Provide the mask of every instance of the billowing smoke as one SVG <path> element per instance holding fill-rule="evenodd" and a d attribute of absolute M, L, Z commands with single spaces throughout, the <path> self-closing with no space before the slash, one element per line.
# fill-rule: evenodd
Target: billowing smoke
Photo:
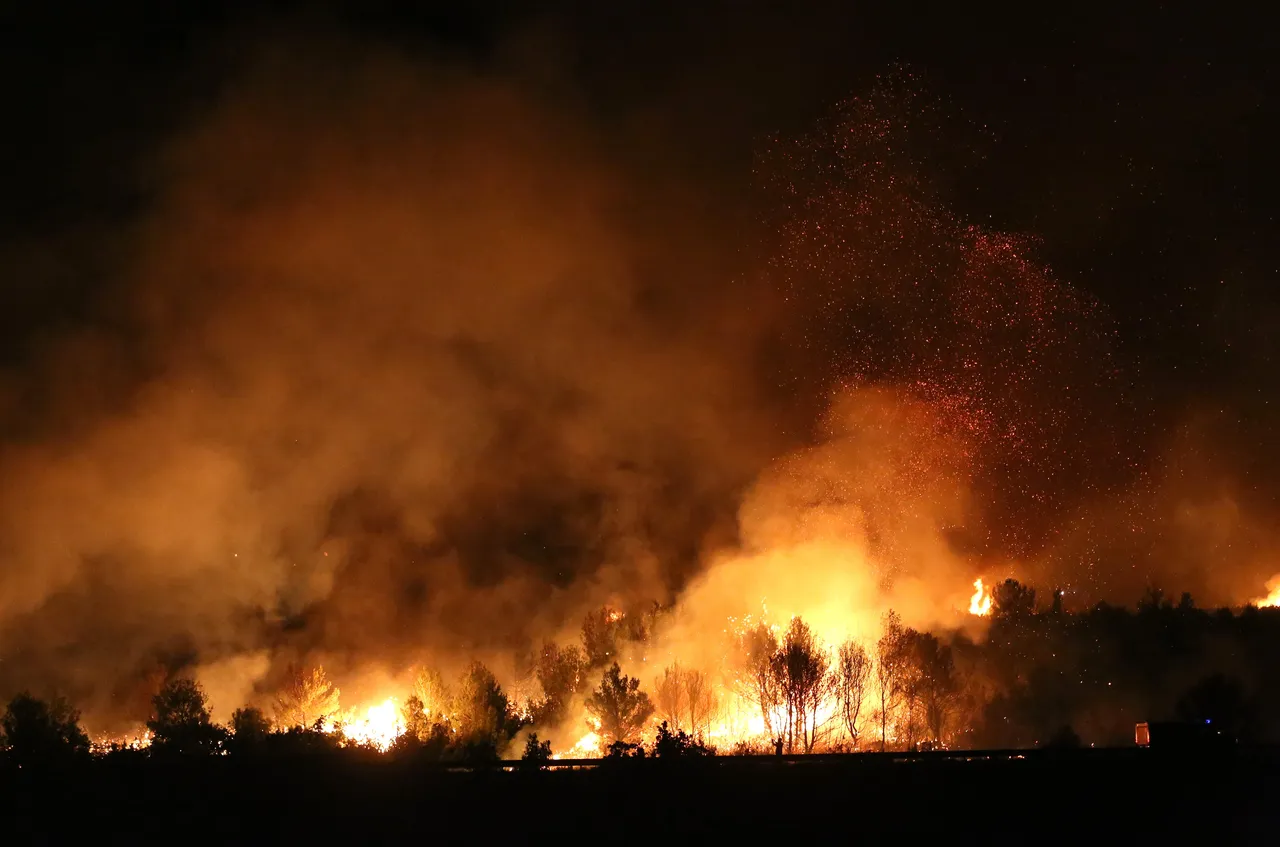
<path fill-rule="evenodd" d="M 99 723 L 145 715 L 147 694 L 167 672 L 194 670 L 209 687 L 217 714 L 269 693 L 291 661 L 323 661 L 337 680 L 392 679 L 426 656 L 448 668 L 473 655 L 499 658 L 576 629 L 583 611 L 604 602 L 675 602 L 670 633 L 710 634 L 731 614 L 805 614 L 828 638 L 869 635 L 888 605 L 912 624 L 952 623 L 977 572 L 1077 579 L 1088 598 L 1148 581 L 1155 552 L 1172 550 L 1178 576 L 1197 573 L 1244 537 L 1263 552 L 1266 536 L 1226 489 L 1188 500 L 1182 478 L 1152 480 L 1142 463 L 1146 441 L 1104 309 L 1034 261 L 1034 244 L 961 222 L 926 188 L 930 163 L 906 154 L 937 116 L 892 86 L 840 108 L 811 134 L 762 146 L 763 238 L 729 230 L 687 208 L 652 174 L 614 160 L 607 133 L 505 80 L 350 49 L 277 53 L 253 63 L 155 159 L 153 205 L 118 238 L 125 260 L 93 320 L 53 341 L 37 366 L 6 375 L 2 409 L 29 406 L 0 453 L 0 691 L 61 689 Z M 1102 558 L 1142 550 L 1133 580 Z M 710 273 L 725 268 L 750 239 L 742 273 Z M 687 651 L 709 642 L 673 637 Z"/>
<path fill-rule="evenodd" d="M 723 649 L 725 620 L 747 616 L 777 624 L 799 614 L 831 645 L 849 638 L 874 641 L 883 612 L 892 607 L 917 626 L 955 625 L 963 621 L 967 590 L 966 577 L 977 564 L 956 554 L 947 541 L 947 528 L 964 525 L 973 510 L 968 481 L 972 474 L 968 436 L 934 406 L 899 389 L 881 388 L 841 392 L 824 419 L 819 442 L 789 455 L 766 469 L 746 496 L 740 513 L 741 547 L 717 555 L 683 593 L 673 621 L 660 640 L 656 652 L 697 667 L 714 666 L 717 657 L 706 650 Z"/>
<path fill-rule="evenodd" d="M 686 278 L 647 272 L 627 221 L 628 178 L 609 168 L 585 132 L 499 83 L 366 56 L 339 74 L 306 59 L 254 71 L 165 153 L 163 195 L 135 237 L 134 260 L 111 311 L 127 325 L 116 360 L 141 360 L 140 375 L 107 406 L 72 407 L 58 438 L 7 446 L 4 455 L 2 620 L 6 686 L 48 675 L 93 710 L 111 705 L 94 698 L 151 664 L 215 663 L 243 697 L 244 681 L 267 670 L 235 658 L 270 648 L 278 662 L 320 651 L 340 673 L 345 661 L 406 663 L 425 646 L 447 655 L 514 647 L 618 591 L 661 599 L 693 565 L 708 530 L 733 514 L 734 495 L 763 455 L 727 302 L 693 321 L 677 302 Z M 55 373 L 70 395 L 93 392 L 96 345 Z"/>

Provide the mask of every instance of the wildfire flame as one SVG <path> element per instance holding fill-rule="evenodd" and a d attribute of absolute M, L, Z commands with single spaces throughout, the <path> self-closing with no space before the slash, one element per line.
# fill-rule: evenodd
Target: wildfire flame
<path fill-rule="evenodd" d="M 969 611 L 972 614 L 978 616 L 986 616 L 990 614 L 993 602 L 990 590 L 985 587 L 982 579 L 978 577 L 973 584 L 975 590 L 970 600 Z"/>
<path fill-rule="evenodd" d="M 351 742 L 370 745 L 385 752 L 406 729 L 404 720 L 398 709 L 394 698 L 389 698 L 384 701 L 368 708 L 364 717 L 343 722 L 340 729 L 344 738 Z"/>
<path fill-rule="evenodd" d="M 571 747 L 562 753 L 554 754 L 551 759 L 572 759 L 597 758 L 602 755 L 603 739 L 599 732 L 601 728 L 600 722 L 592 716 L 586 716 L 586 722 L 590 727 L 589 731 L 583 736 Z"/>
<path fill-rule="evenodd" d="M 601 753 L 602 743 L 601 735 L 593 731 L 583 736 L 566 754 L 565 758 L 592 758 L 599 757 Z"/>
<path fill-rule="evenodd" d="M 1280 607 L 1280 575 L 1276 575 L 1269 580 L 1266 584 L 1269 593 L 1264 597 L 1254 600 L 1252 604 L 1260 608 L 1275 607 Z"/>
<path fill-rule="evenodd" d="M 135 750 L 141 750 L 150 746 L 153 736 L 148 729 L 136 734 L 120 736 L 102 736 L 91 741 L 91 750 L 95 753 L 102 754 L 120 749 Z"/>

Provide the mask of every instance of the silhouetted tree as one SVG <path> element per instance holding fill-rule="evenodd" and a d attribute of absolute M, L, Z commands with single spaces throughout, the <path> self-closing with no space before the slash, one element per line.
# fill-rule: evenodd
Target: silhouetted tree
<path fill-rule="evenodd" d="M 687 713 L 685 699 L 686 695 L 682 670 L 678 663 L 665 668 L 660 676 L 655 679 L 653 699 L 658 720 L 677 728 L 683 725 L 683 719 Z"/>
<path fill-rule="evenodd" d="M 622 639 L 634 643 L 645 643 L 649 638 L 653 624 L 657 620 L 660 608 L 656 602 L 621 615 L 619 622 L 619 634 Z"/>
<path fill-rule="evenodd" d="M 411 694 L 402 706 L 400 712 L 405 728 L 404 734 L 416 740 L 422 741 L 426 739 L 431 730 L 432 723 L 426 712 L 423 702 L 417 694 Z"/>
<path fill-rule="evenodd" d="M 954 710 L 959 689 L 955 674 L 951 648 L 941 644 L 935 636 L 929 633 L 918 633 L 912 640 L 912 658 L 917 672 L 915 690 L 923 711 L 925 723 L 934 744 L 942 743 L 948 722 Z"/>
<path fill-rule="evenodd" d="M 914 749 L 925 731 L 926 724 L 923 697 L 923 673 L 917 652 L 917 645 L 923 635 L 910 627 L 902 629 L 899 641 L 898 672 L 895 680 L 897 708 L 893 717 L 896 738 L 905 749 Z"/>
<path fill-rule="evenodd" d="M 417 697 L 422 706 L 423 714 L 433 722 L 451 717 L 453 710 L 453 692 L 441 674 L 433 668 L 421 668 L 415 676 L 413 696 Z"/>
<path fill-rule="evenodd" d="M 760 623 L 741 634 L 739 644 L 739 666 L 737 674 L 739 693 L 747 702 L 754 703 L 760 711 L 766 732 L 772 737 L 780 727 L 774 726 L 782 721 L 781 711 L 785 701 L 785 695 L 775 659 L 779 649 L 777 638 L 767 625 Z"/>
<path fill-rule="evenodd" d="M 442 720 L 431 722 L 420 709 L 411 723 L 406 717 L 406 731 L 394 740 L 388 751 L 394 757 L 418 757 L 427 761 L 438 761 L 443 758 L 453 742 L 453 734 L 448 723 Z M 405 711 L 415 708 L 419 702 L 416 695 L 412 695 L 406 704 Z"/>
<path fill-rule="evenodd" d="M 993 613 L 994 618 L 1017 619 L 1024 619 L 1034 613 L 1035 607 L 1035 590 L 1015 580 L 1010 578 L 995 586 L 992 593 L 993 603 Z"/>
<path fill-rule="evenodd" d="M 607 746 L 604 758 L 607 762 L 629 759 L 645 758 L 646 753 L 644 747 L 640 744 L 617 740 Z"/>
<path fill-rule="evenodd" d="M 252 752 L 260 750 L 266 745 L 272 729 L 271 722 L 260 708 L 252 707 L 244 707 L 233 712 L 231 723 L 232 745 L 236 752 Z"/>
<path fill-rule="evenodd" d="M 1153 586 L 1148 586 L 1145 590 L 1144 594 L 1138 605 L 1139 611 L 1151 611 L 1158 610 L 1162 607 L 1164 599 L 1164 593 L 1163 589 Z"/>
<path fill-rule="evenodd" d="M 187 755 L 208 754 L 214 752 L 226 738 L 225 730 L 213 724 L 207 706 L 207 699 L 203 688 L 191 678 L 179 678 L 166 684 L 153 699 L 153 715 L 146 725 L 153 734 L 152 748 L 159 753 L 177 753 Z"/>
<path fill-rule="evenodd" d="M 709 724 L 717 705 L 715 693 L 705 673 L 682 667 L 677 663 L 664 669 L 663 674 L 655 679 L 653 699 L 658 720 L 669 724 L 673 731 L 686 729 L 692 735 L 696 736 L 709 732 Z"/>
<path fill-rule="evenodd" d="M 586 710 L 599 722 L 601 735 L 609 742 L 619 741 L 629 742 L 637 736 L 653 713 L 654 708 L 647 694 L 639 689 L 639 680 L 622 674 L 619 665 L 615 662 L 604 673 L 599 687 L 586 699 Z"/>
<path fill-rule="evenodd" d="M 491 671 L 482 662 L 474 661 L 464 673 L 459 681 L 456 702 L 458 730 L 461 735 L 473 744 L 480 744 L 488 740 L 496 744 L 498 740 L 509 738 L 512 721 L 508 699 Z"/>
<path fill-rule="evenodd" d="M 0 746 L 10 761 L 22 767 L 67 763 L 87 756 L 90 745 L 88 737 L 79 725 L 79 713 L 64 698 L 56 697 L 46 702 L 23 692 L 12 699 L 0 721 Z"/>
<path fill-rule="evenodd" d="M 659 726 L 651 750 L 652 754 L 655 758 L 666 759 L 705 757 L 714 755 L 714 751 L 700 742 L 696 738 L 681 730 L 674 731 L 664 720 Z"/>
<path fill-rule="evenodd" d="M 684 702 L 688 712 L 688 724 L 690 732 L 696 736 L 703 736 L 709 732 L 710 728 L 709 724 L 717 709 L 716 693 L 705 673 L 696 670 L 686 669 L 682 671 L 684 693 Z"/>
<path fill-rule="evenodd" d="M 308 728 L 337 714 L 339 710 L 339 689 L 329 681 L 322 667 L 318 666 L 310 669 L 292 668 L 284 686 L 277 695 L 275 705 L 276 725 L 282 728 L 301 727 Z"/>
<path fill-rule="evenodd" d="M 550 725 L 562 721 L 572 698 L 581 691 L 586 677 L 587 660 L 582 650 L 573 645 L 561 648 L 548 640 L 534 661 L 534 671 L 543 693 L 543 698 L 536 711 L 537 722 Z"/>
<path fill-rule="evenodd" d="M 592 670 L 604 667 L 611 662 L 616 660 L 617 652 L 617 643 L 623 630 L 623 617 L 619 611 L 606 607 L 602 607 L 587 614 L 582 624 L 581 635 L 588 668 Z"/>
<path fill-rule="evenodd" d="M 821 707 L 830 695 L 829 658 L 807 625 L 798 616 L 791 620 L 773 660 L 773 670 L 783 692 L 784 716 L 783 735 L 788 753 L 794 752 L 798 743 L 805 752 L 810 752 L 816 742 L 819 730 L 818 717 Z"/>
<path fill-rule="evenodd" d="M 873 679 L 873 694 L 876 698 L 877 710 L 876 717 L 880 726 L 881 750 L 887 750 L 887 733 L 888 725 L 901 698 L 903 687 L 902 680 L 905 670 L 905 631 L 896 612 L 891 610 L 885 614 L 882 623 L 882 633 L 877 642 L 877 651 Z"/>
<path fill-rule="evenodd" d="M 843 643 L 840 648 L 835 669 L 835 689 L 841 717 L 844 726 L 856 748 L 859 737 L 859 716 L 869 688 L 874 662 L 862 645 L 854 641 L 850 640 Z"/>
<path fill-rule="evenodd" d="M 290 756 L 302 756 L 333 755 L 341 749 L 343 738 L 337 733 L 323 731 L 321 720 L 309 727 L 294 726 L 288 729 L 274 731 L 267 737 L 267 749 L 275 753 Z"/>
<path fill-rule="evenodd" d="M 540 768 L 550 761 L 552 753 L 550 741 L 540 741 L 536 733 L 532 733 L 527 737 L 522 757 L 522 761 L 536 768 Z"/>

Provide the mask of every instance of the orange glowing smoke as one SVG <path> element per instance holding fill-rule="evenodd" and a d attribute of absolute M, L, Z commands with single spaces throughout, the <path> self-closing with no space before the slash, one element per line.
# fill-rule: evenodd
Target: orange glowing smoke
<path fill-rule="evenodd" d="M 985 587 L 982 579 L 978 577 L 973 584 L 975 590 L 970 600 L 969 611 L 971 614 L 979 616 L 986 616 L 990 614 L 993 602 L 990 590 Z"/>
<path fill-rule="evenodd" d="M 1260 608 L 1275 607 L 1280 607 L 1280 573 L 1270 579 L 1266 584 L 1269 593 L 1264 597 L 1257 599 L 1252 602 L 1253 605 Z"/>

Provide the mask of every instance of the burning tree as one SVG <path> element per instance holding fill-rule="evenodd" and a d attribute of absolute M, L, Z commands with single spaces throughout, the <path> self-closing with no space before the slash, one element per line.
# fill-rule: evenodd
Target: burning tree
<path fill-rule="evenodd" d="M 292 669 L 288 680 L 277 696 L 275 704 L 275 714 L 277 725 L 283 728 L 301 727 L 309 728 L 339 713 L 339 689 L 329 681 L 322 667 L 317 666 L 308 671 L 296 668 Z"/>
<path fill-rule="evenodd" d="M 401 709 L 401 716 L 404 726 L 404 735 L 416 740 L 424 740 L 429 736 L 432 724 L 425 710 L 423 701 L 414 693 L 408 697 Z"/>
<path fill-rule="evenodd" d="M 481 662 L 474 660 L 460 681 L 456 704 L 459 731 L 463 736 L 476 740 L 495 740 L 507 730 L 510 720 L 509 700 L 491 671 Z"/>
<path fill-rule="evenodd" d="M 683 725 L 683 719 L 686 713 L 686 696 L 683 671 L 677 663 L 665 668 L 661 676 L 655 679 L 654 692 L 654 703 L 658 720 L 678 731 Z"/>
<path fill-rule="evenodd" d="M 421 668 L 414 679 L 413 696 L 417 698 L 421 706 L 422 713 L 429 719 L 437 721 L 446 719 L 452 711 L 452 693 L 448 684 L 440 673 L 432 668 Z"/>
<path fill-rule="evenodd" d="M 995 586 L 992 593 L 994 617 L 998 619 L 1018 620 L 1028 618 L 1034 613 L 1036 592 L 1034 588 L 1026 586 L 1014 579 L 1010 578 Z"/>
<path fill-rule="evenodd" d="M 738 686 L 740 694 L 746 701 L 756 704 L 760 710 L 765 730 L 770 736 L 774 735 L 776 719 L 784 702 L 784 693 L 777 674 L 774 659 L 779 649 L 777 639 L 771 628 L 761 622 L 740 635 L 739 645 L 741 665 L 738 676 Z"/>
<path fill-rule="evenodd" d="M 637 736 L 654 712 L 654 707 L 647 694 L 639 690 L 639 680 L 622 674 L 619 666 L 615 661 L 604 674 L 599 687 L 587 698 L 586 709 L 599 722 L 601 735 L 611 742 L 621 742 L 628 743 Z"/>
<path fill-rule="evenodd" d="M 916 633 L 913 639 L 912 657 L 915 666 L 916 680 L 915 690 L 923 715 L 924 722 L 934 743 L 942 743 L 948 723 L 956 707 L 959 691 L 951 648 L 940 643 L 936 636 L 929 633 Z"/>
<path fill-rule="evenodd" d="M 796 616 L 791 620 L 782 643 L 770 662 L 776 690 L 781 691 L 784 707 L 782 732 L 788 753 L 794 752 L 798 742 L 805 752 L 811 752 L 817 740 L 820 725 L 818 721 L 819 713 L 830 692 L 829 657 L 802 619 Z"/>
<path fill-rule="evenodd" d="M 687 729 L 692 736 L 705 735 L 716 708 L 715 693 L 706 674 L 702 672 L 682 667 L 677 663 L 665 669 L 662 675 L 655 680 L 654 699 L 658 721 L 668 724 L 672 732 L 681 732 Z"/>
<path fill-rule="evenodd" d="M 683 675 L 684 703 L 688 713 L 690 732 L 697 737 L 708 733 L 710 722 L 716 711 L 718 705 L 715 691 L 705 673 L 694 670 L 684 670 Z"/>
<path fill-rule="evenodd" d="M 624 619 L 621 613 L 608 607 L 602 607 L 587 614 L 582 625 L 581 635 L 587 664 L 590 669 L 602 668 L 617 657 L 617 642 L 624 629 Z"/>
<path fill-rule="evenodd" d="M 862 645 L 852 640 L 848 640 L 841 645 L 834 671 L 836 695 L 843 724 L 856 748 L 859 738 L 859 719 L 863 703 L 869 690 L 874 662 Z"/>
<path fill-rule="evenodd" d="M 903 688 L 905 641 L 905 631 L 896 612 L 891 610 L 884 616 L 881 636 L 877 642 L 877 652 L 873 680 L 873 693 L 877 707 L 876 716 L 880 726 L 882 752 L 887 748 L 887 733 L 889 721 L 901 699 Z"/>
<path fill-rule="evenodd" d="M 537 719 L 540 723 L 551 724 L 559 723 L 565 716 L 570 700 L 581 690 L 587 666 L 586 657 L 581 649 L 573 645 L 562 648 L 547 640 L 534 662 L 534 671 L 543 692 L 543 700 L 536 710 Z"/>
<path fill-rule="evenodd" d="M 899 645 L 896 685 L 896 699 L 898 707 L 894 715 L 895 738 L 907 749 L 913 749 L 925 730 L 922 697 L 923 682 L 920 665 L 917 660 L 916 646 L 921 634 L 911 628 L 904 628 Z"/>

